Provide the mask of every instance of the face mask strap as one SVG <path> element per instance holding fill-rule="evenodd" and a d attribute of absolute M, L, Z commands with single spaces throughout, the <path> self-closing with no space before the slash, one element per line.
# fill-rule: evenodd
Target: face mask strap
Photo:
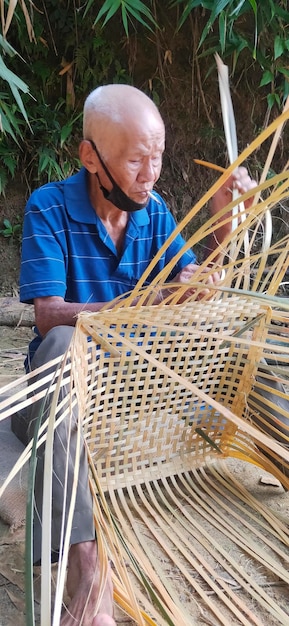
<path fill-rule="evenodd" d="M 118 208 L 123 211 L 130 212 L 134 212 L 142 209 L 146 207 L 148 203 L 142 204 L 136 203 L 127 196 L 113 178 L 107 167 L 104 162 L 100 155 L 98 150 L 93 140 L 89 140 L 95 152 L 98 157 L 106 175 L 107 175 L 113 186 L 112 190 L 109 191 L 101 184 L 98 172 L 95 173 L 99 183 L 100 188 L 105 198 L 114 204 Z"/>
<path fill-rule="evenodd" d="M 105 172 L 112 184 L 115 184 L 115 182 L 107 167 L 102 158 L 93 140 L 89 140 L 95 152 L 98 157 L 103 168 Z"/>

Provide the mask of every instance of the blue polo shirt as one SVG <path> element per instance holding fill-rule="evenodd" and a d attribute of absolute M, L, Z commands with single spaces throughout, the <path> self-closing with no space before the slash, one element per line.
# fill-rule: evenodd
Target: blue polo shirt
<path fill-rule="evenodd" d="M 157 252 L 176 226 L 174 219 L 160 196 L 156 194 L 161 204 L 151 199 L 146 208 L 130 214 L 122 251 L 120 255 L 114 244 L 90 202 L 86 177 L 87 172 L 83 167 L 77 174 L 63 181 L 45 185 L 33 192 L 28 202 L 25 210 L 20 281 L 20 301 L 31 304 L 34 298 L 49 296 L 59 296 L 70 302 L 107 302 L 133 288 Z M 157 264 L 147 282 L 148 284 L 180 249 L 185 242 L 179 234 Z M 174 275 L 189 263 L 195 263 L 196 257 L 191 250 L 181 257 L 174 270 Z"/>
<path fill-rule="evenodd" d="M 119 253 L 92 205 L 89 199 L 86 168 L 82 168 L 77 174 L 63 181 L 46 184 L 32 193 L 26 205 L 23 232 L 21 269 L 20 276 L 20 300 L 25 303 L 32 303 L 35 297 L 59 296 L 70 302 L 86 303 L 93 302 L 106 302 L 129 291 L 134 287 L 157 252 L 175 228 L 176 224 L 163 199 L 156 193 L 160 204 L 151 199 L 146 208 L 130 214 L 125 235 L 122 252 Z M 162 256 L 145 284 L 148 284 L 182 247 L 185 240 L 178 234 L 174 241 Z M 192 251 L 187 251 L 178 262 L 170 279 L 189 263 L 195 263 L 196 257 Z"/>

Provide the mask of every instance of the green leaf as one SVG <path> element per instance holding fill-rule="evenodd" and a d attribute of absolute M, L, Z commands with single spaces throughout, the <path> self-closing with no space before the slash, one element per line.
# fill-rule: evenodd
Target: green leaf
<path fill-rule="evenodd" d="M 271 93 L 267 95 L 267 99 L 268 105 L 270 109 L 276 104 L 280 107 L 280 96 L 276 93 Z"/>
<path fill-rule="evenodd" d="M 128 15 L 132 16 L 140 23 L 150 30 L 152 30 L 148 23 L 143 19 L 142 15 L 143 15 L 156 25 L 156 23 L 150 10 L 141 0 L 106 0 L 106 1 L 101 8 L 98 13 L 94 23 L 95 25 L 105 14 L 105 18 L 102 27 L 104 27 L 109 20 L 114 16 L 119 9 L 121 9 L 122 20 L 124 29 L 127 36 L 128 36 Z"/>
<path fill-rule="evenodd" d="M 227 17 L 225 12 L 222 12 L 219 18 L 219 26 L 220 42 L 222 54 L 223 54 L 226 46 L 226 42 L 227 24 Z"/>
<path fill-rule="evenodd" d="M 92 6 L 94 2 L 94 0 L 88 0 L 83 16 L 83 17 L 87 17 L 86 16 L 89 10 Z"/>
<path fill-rule="evenodd" d="M 18 88 L 13 83 L 9 85 L 20 110 L 23 116 L 31 131 L 32 131 L 30 123 L 28 119 L 28 117 L 21 98 Z"/>
<path fill-rule="evenodd" d="M 133 9 L 139 12 L 139 13 L 143 13 L 148 19 L 155 23 L 155 22 L 154 18 L 149 8 L 140 0 L 126 0 L 126 3 L 129 8 L 129 6 Z"/>
<path fill-rule="evenodd" d="M 10 56 L 11 57 L 16 56 L 17 54 L 16 50 L 12 47 L 4 37 L 0 34 L 0 46 L 6 54 Z"/>
<path fill-rule="evenodd" d="M 192 1 L 185 4 L 185 7 L 182 15 L 179 21 L 178 26 L 178 30 L 179 30 L 186 20 L 194 8 L 196 8 L 200 6 L 203 6 L 203 3 L 199 0 L 192 0 Z M 172 8 L 173 7 L 179 4 L 183 3 L 182 0 L 176 0 L 171 3 Z"/>
<path fill-rule="evenodd" d="M 219 2 L 214 2 L 213 5 L 213 10 L 211 11 L 211 15 L 201 35 L 200 42 L 199 40 L 198 48 L 201 46 L 207 36 L 213 25 L 216 19 L 220 14 L 227 6 L 229 3 L 230 5 L 231 0 L 219 0 Z"/>
<path fill-rule="evenodd" d="M 40 173 L 42 173 L 47 168 L 49 161 L 49 157 L 47 154 L 43 153 L 41 153 L 39 159 L 39 168 L 38 168 Z"/>
<path fill-rule="evenodd" d="M 109 20 L 110 19 L 115 15 L 117 11 L 120 7 L 121 6 L 119 2 L 113 4 L 117 5 L 118 6 L 112 6 L 108 12 L 103 23 L 103 28 Z"/>
<path fill-rule="evenodd" d="M 289 77 L 289 70 L 284 67 L 283 69 L 283 67 L 279 67 L 278 70 L 278 72 L 282 74 L 287 77 Z"/>
<path fill-rule="evenodd" d="M 17 166 L 17 162 L 18 162 L 17 158 L 12 155 L 7 155 L 6 157 L 2 158 L 4 164 L 12 177 L 14 177 Z"/>
<path fill-rule="evenodd" d="M 284 40 L 278 35 L 277 35 L 274 40 L 274 58 L 275 60 L 281 56 L 283 54 L 284 50 Z"/>
<path fill-rule="evenodd" d="M 283 9 L 279 2 L 276 2 L 272 7 L 272 17 L 278 16 L 286 25 L 289 23 L 289 13 L 287 10 Z"/>
<path fill-rule="evenodd" d="M 239 4 L 233 10 L 230 14 L 230 18 L 231 17 L 235 15 L 238 17 L 238 14 L 239 16 L 241 10 L 246 2 L 246 0 L 240 0 Z M 253 2 L 254 4 L 254 0 L 252 0 Z M 249 1 L 251 4 L 250 0 Z"/>
<path fill-rule="evenodd" d="M 249 2 L 255 14 L 256 17 L 257 15 L 257 4 L 256 0 L 249 0 Z"/>
<path fill-rule="evenodd" d="M 148 23 L 143 19 L 138 11 L 133 9 L 131 6 L 130 8 L 128 8 L 129 13 L 131 13 L 139 23 L 143 24 L 147 29 L 152 30 Z"/>
<path fill-rule="evenodd" d="M 73 125 L 70 123 L 65 125 L 61 128 L 60 139 L 60 144 L 61 148 L 62 148 L 65 142 L 71 134 L 72 133 Z"/>
<path fill-rule="evenodd" d="M 16 135 L 13 130 L 15 130 L 22 140 L 22 136 L 16 119 L 14 113 L 13 115 L 12 107 L 7 106 L 5 102 L 0 100 L 0 107 L 3 109 L 0 113 L 0 119 L 3 131 L 5 133 L 9 134 L 18 145 L 18 141 Z"/>
<path fill-rule="evenodd" d="M 94 0 L 88 0 L 84 13 L 84 17 L 86 16 L 89 10 L 93 4 L 94 2 Z"/>
<path fill-rule="evenodd" d="M 263 74 L 262 78 L 259 84 L 260 87 L 264 86 L 270 83 L 274 80 L 274 76 L 272 72 L 270 70 L 266 70 Z"/>
<path fill-rule="evenodd" d="M 286 101 L 286 100 L 289 95 L 289 81 L 286 81 L 285 79 L 284 84 L 284 101 Z"/>
<path fill-rule="evenodd" d="M 124 6 L 122 4 L 122 19 L 125 32 L 127 37 L 128 37 L 128 25 L 127 14 Z"/>
<path fill-rule="evenodd" d="M 0 195 L 6 194 L 5 193 L 5 189 L 7 185 L 7 177 L 6 173 L 2 167 L 0 170 Z"/>
<path fill-rule="evenodd" d="M 14 73 L 6 66 L 1 56 L 0 54 L 0 77 L 9 84 L 10 88 L 12 84 L 16 86 L 16 87 L 25 93 L 29 93 L 29 88 L 24 81 L 23 81 Z"/>
<path fill-rule="evenodd" d="M 121 1 L 119 0 L 106 0 L 105 2 L 99 11 L 96 18 L 94 23 L 97 23 L 107 12 L 107 15 L 104 24 L 115 14 L 120 7 L 121 5 Z"/>
<path fill-rule="evenodd" d="M 29 87 L 15 74 L 6 66 L 0 54 L 0 77 L 8 83 L 19 109 L 23 117 L 31 130 L 31 127 L 28 118 L 19 90 L 26 94 L 29 93 Z M 14 134 L 10 130 L 7 129 L 9 134 L 14 138 L 15 138 Z M 21 134 L 18 128 L 18 134 L 22 135 Z M 14 128 L 17 126 L 13 123 Z M 4 130 L 4 123 L 3 128 Z"/>

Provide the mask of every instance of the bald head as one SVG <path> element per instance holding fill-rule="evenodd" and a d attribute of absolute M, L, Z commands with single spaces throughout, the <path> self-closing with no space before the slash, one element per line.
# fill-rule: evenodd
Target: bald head
<path fill-rule="evenodd" d="M 164 125 L 161 116 L 156 106 L 148 96 L 138 89 L 129 85 L 121 84 L 111 84 L 96 88 L 87 98 L 84 105 L 83 118 L 83 133 L 84 139 L 94 139 L 100 148 L 105 148 L 107 136 L 112 137 L 114 132 L 120 132 L 122 128 L 127 130 L 135 125 L 146 127 L 147 124 L 155 123 L 159 125 Z"/>

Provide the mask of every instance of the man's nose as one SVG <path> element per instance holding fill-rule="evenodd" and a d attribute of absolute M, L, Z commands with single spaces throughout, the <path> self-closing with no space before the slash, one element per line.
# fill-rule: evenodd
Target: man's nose
<path fill-rule="evenodd" d="M 156 174 L 155 173 L 155 169 L 151 160 L 149 159 L 145 161 L 144 161 L 138 175 L 138 178 L 143 181 L 147 181 L 149 182 L 156 179 L 155 178 Z"/>

